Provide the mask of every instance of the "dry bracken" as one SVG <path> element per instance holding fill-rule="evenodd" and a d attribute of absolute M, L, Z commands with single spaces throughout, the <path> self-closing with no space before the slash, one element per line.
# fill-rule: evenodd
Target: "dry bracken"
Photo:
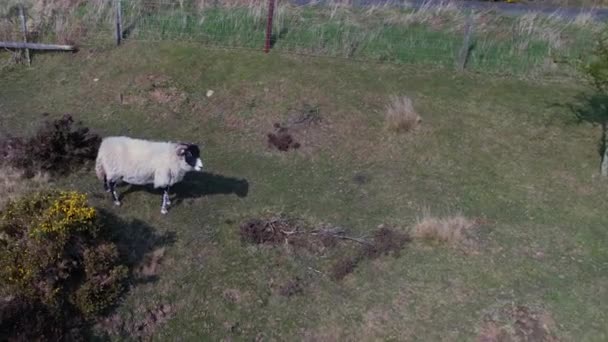
<path fill-rule="evenodd" d="M 427 213 L 425 213 L 422 219 L 418 220 L 412 231 L 412 236 L 415 238 L 440 242 L 455 244 L 466 239 L 466 232 L 476 226 L 476 222 L 461 215 L 457 215 L 446 217 L 434 217 Z"/>
<path fill-rule="evenodd" d="M 386 108 L 385 121 L 386 128 L 392 131 L 399 132 L 409 132 L 414 130 L 421 124 L 422 120 L 419 114 L 415 110 L 411 99 L 406 96 L 391 96 L 390 102 Z"/>

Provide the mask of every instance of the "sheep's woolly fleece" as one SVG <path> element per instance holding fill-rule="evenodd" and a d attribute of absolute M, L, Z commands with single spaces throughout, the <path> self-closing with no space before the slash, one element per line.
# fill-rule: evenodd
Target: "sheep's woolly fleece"
<path fill-rule="evenodd" d="M 186 147 L 178 143 L 142 140 L 122 136 L 120 137 L 105 137 L 100 146 L 96 162 L 96 173 L 99 180 L 104 180 L 104 176 L 113 181 L 121 180 L 130 184 L 142 185 L 153 183 L 155 188 L 171 186 L 181 181 L 188 171 L 200 171 L 203 165 L 199 155 L 193 156 L 196 160 L 190 165 L 183 156 L 178 156 L 178 149 Z"/>

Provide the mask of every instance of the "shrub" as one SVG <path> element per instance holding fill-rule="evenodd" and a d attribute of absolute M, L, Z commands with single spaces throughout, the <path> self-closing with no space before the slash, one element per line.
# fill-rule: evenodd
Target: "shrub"
<path fill-rule="evenodd" d="M 602 133 L 600 143 L 600 152 L 601 156 L 600 173 L 602 177 L 608 177 L 608 112 L 606 103 L 608 98 L 608 30 L 604 30 L 600 36 L 595 50 L 589 62 L 583 66 L 583 70 L 595 88 L 595 94 L 587 99 L 588 105 L 576 110 L 575 113 L 580 121 L 586 121 L 601 127 Z"/>
<path fill-rule="evenodd" d="M 608 93 L 608 28 L 600 34 L 598 41 L 591 59 L 583 67 L 583 71 L 589 78 L 594 85 L 597 91 L 603 93 Z"/>
<path fill-rule="evenodd" d="M 23 308 L 37 308 L 35 317 L 46 317 L 51 321 L 68 321 L 77 318 L 88 319 L 103 312 L 115 303 L 122 291 L 128 268 L 120 263 L 116 246 L 105 238 L 106 233 L 98 218 L 96 210 L 88 205 L 85 195 L 75 192 L 46 191 L 31 194 L 19 200 L 8 203 L 0 218 L 0 292 L 8 294 L 23 304 Z M 31 323 L 25 318 L 0 322 L 0 330 L 16 333 Z"/>
<path fill-rule="evenodd" d="M 0 142 L 0 156 L 5 165 L 19 169 L 24 171 L 27 177 L 31 177 L 39 171 L 54 173 L 65 174 L 88 161 L 95 159 L 101 139 L 98 135 L 90 133 L 88 128 L 82 126 L 81 122 L 75 122 L 71 115 L 67 114 L 59 119 L 45 122 L 38 130 L 34 136 L 28 138 L 18 137 L 11 137 Z"/>
<path fill-rule="evenodd" d="M 391 96 L 390 101 L 386 108 L 385 123 L 386 128 L 392 131 L 399 132 L 407 132 L 412 131 L 418 127 L 422 121 L 421 117 L 419 115 L 415 110 L 413 106 L 412 101 L 409 97 L 405 96 L 397 97 L 399 96 Z"/>

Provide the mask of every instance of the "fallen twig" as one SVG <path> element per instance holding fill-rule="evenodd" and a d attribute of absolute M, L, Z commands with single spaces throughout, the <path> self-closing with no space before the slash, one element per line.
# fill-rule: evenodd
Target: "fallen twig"
<path fill-rule="evenodd" d="M 332 228 L 315 230 L 310 234 L 315 235 L 323 235 L 341 239 L 349 240 L 357 242 L 364 245 L 373 246 L 373 244 L 365 239 L 353 237 L 351 236 L 345 235 L 345 229 L 338 227 L 334 227 Z"/>
<path fill-rule="evenodd" d="M 320 271 L 309 266 L 307 268 L 312 271 L 316 273 L 320 274 L 324 276 L 326 276 L 326 274 Z"/>
<path fill-rule="evenodd" d="M 370 242 L 363 239 L 353 237 L 342 235 L 334 235 L 334 237 L 342 239 L 351 240 L 365 245 L 372 246 L 374 245 Z"/>

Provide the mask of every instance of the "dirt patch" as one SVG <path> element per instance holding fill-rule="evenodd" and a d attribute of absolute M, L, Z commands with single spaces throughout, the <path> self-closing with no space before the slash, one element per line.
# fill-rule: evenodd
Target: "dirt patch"
<path fill-rule="evenodd" d="M 407 234 L 399 232 L 396 230 L 382 226 L 381 226 L 374 232 L 373 241 L 370 246 L 366 246 L 365 251 L 367 257 L 372 259 L 384 255 L 394 254 L 395 256 L 399 256 L 402 249 L 406 243 L 411 241 L 411 238 Z"/>
<path fill-rule="evenodd" d="M 267 136 L 268 141 L 268 145 L 277 149 L 280 151 L 287 151 L 291 149 L 297 149 L 301 147 L 300 143 L 296 142 L 291 134 L 289 134 L 289 128 L 285 127 L 278 123 L 274 123 L 275 133 L 268 133 Z"/>
<path fill-rule="evenodd" d="M 297 126 L 308 126 L 320 124 L 322 121 L 321 113 L 319 107 L 315 105 L 311 105 L 307 103 L 303 103 L 301 108 L 289 110 L 287 123 L 284 125 L 286 126 L 294 128 Z"/>
<path fill-rule="evenodd" d="M 171 319 L 175 312 L 174 308 L 168 304 L 162 304 L 151 309 L 147 309 L 141 319 L 137 320 L 129 319 L 124 319 L 119 313 L 106 318 L 100 322 L 100 327 L 109 334 L 115 336 L 128 337 L 147 340 L 151 338 L 159 328 Z"/>
<path fill-rule="evenodd" d="M 222 295 L 224 299 L 228 302 L 233 304 L 237 304 L 241 302 L 242 298 L 242 295 L 240 291 L 236 289 L 227 289 L 223 291 Z"/>
<path fill-rule="evenodd" d="M 137 269 L 139 274 L 145 277 L 153 277 L 157 275 L 157 271 L 163 258 L 165 252 L 165 248 L 160 248 L 150 253 L 145 256 L 141 266 Z"/>
<path fill-rule="evenodd" d="M 380 225 L 372 234 L 370 238 L 362 238 L 351 236 L 346 229 L 325 224 L 326 225 L 311 226 L 300 220 L 278 216 L 265 219 L 255 218 L 244 221 L 240 226 L 240 233 L 242 241 L 250 244 L 282 246 L 287 246 L 321 255 L 328 251 L 340 256 L 328 271 L 331 278 L 335 280 L 340 280 L 354 271 L 358 264 L 365 259 L 374 259 L 388 255 L 399 257 L 400 252 L 411 239 L 409 235 L 398 230 Z M 297 291 L 298 285 L 295 283 L 286 285 L 286 292 Z M 324 273 L 315 269 L 315 272 Z"/>
<path fill-rule="evenodd" d="M 476 341 L 479 342 L 505 342 L 510 341 L 508 334 L 505 330 L 500 329 L 494 322 L 487 322 L 482 328 L 478 337 Z"/>
<path fill-rule="evenodd" d="M 363 260 L 370 260 L 389 255 L 399 257 L 401 251 L 411 239 L 409 235 L 396 229 L 381 225 L 373 231 L 370 237 L 362 238 L 351 236 L 346 229 L 326 224 L 314 226 L 308 224 L 302 220 L 288 218 L 281 216 L 266 218 L 255 218 L 244 221 L 240 226 L 240 233 L 242 241 L 251 244 L 293 247 L 296 251 L 307 251 L 322 259 L 337 257 L 336 261 L 332 263 L 322 262 L 322 265 L 307 268 L 318 274 L 322 274 L 336 281 L 341 280 L 353 272 Z M 279 294 L 289 296 L 303 292 L 303 285 L 299 279 L 292 279 L 279 286 Z M 325 272 L 318 270 L 328 267 Z"/>
<path fill-rule="evenodd" d="M 149 74 L 140 76 L 135 79 L 135 86 L 137 89 L 135 94 L 120 94 L 119 99 L 121 104 L 128 105 L 142 105 L 146 104 L 159 105 L 163 107 L 167 107 L 171 110 L 175 112 L 188 100 L 186 93 L 180 90 L 176 83 L 169 76 Z"/>
<path fill-rule="evenodd" d="M 120 94 L 119 96 L 119 100 L 120 104 L 126 105 L 130 105 L 143 106 L 147 101 L 145 97 L 144 96 L 136 95 L 126 95 Z"/>
<path fill-rule="evenodd" d="M 335 280 L 341 280 L 350 274 L 354 272 L 358 264 L 362 260 L 359 255 L 356 257 L 346 257 L 339 260 L 332 266 L 331 273 L 331 277 Z"/>
<path fill-rule="evenodd" d="M 277 244 L 284 243 L 289 235 L 294 233 L 297 229 L 297 225 L 295 228 L 289 220 L 281 218 L 273 218 L 268 220 L 255 218 L 245 221 L 240 227 L 240 232 L 242 240 L 254 244 Z"/>
<path fill-rule="evenodd" d="M 139 337 L 152 336 L 159 327 L 164 324 L 173 316 L 174 312 L 172 306 L 165 304 L 156 307 L 147 311 L 145 317 L 133 326 L 134 335 Z"/>
<path fill-rule="evenodd" d="M 269 147 L 273 147 L 281 151 L 287 151 L 291 149 L 296 149 L 300 148 L 302 144 L 296 140 L 297 134 L 301 138 L 307 135 L 303 132 L 314 126 L 319 125 L 322 121 L 320 110 L 318 106 L 305 103 L 299 108 L 295 109 L 291 109 L 288 111 L 287 118 L 284 123 L 277 122 L 273 124 L 274 132 L 267 134 L 268 143 Z"/>
<path fill-rule="evenodd" d="M 140 75 L 135 78 L 135 83 L 138 88 L 145 90 L 151 90 L 155 88 L 162 88 L 171 86 L 171 80 L 168 76 L 164 75 L 156 74 L 150 74 L 146 75 Z"/>
<path fill-rule="evenodd" d="M 298 249 L 316 253 L 320 253 L 329 248 L 338 247 L 338 241 L 342 239 L 349 239 L 345 229 L 328 225 L 320 225 L 317 227 L 313 227 L 302 220 L 281 215 L 264 218 L 254 218 L 244 221 L 240 226 L 241 241 L 252 244 L 281 245 L 290 246 Z"/>
<path fill-rule="evenodd" d="M 558 340 L 555 334 L 555 323 L 549 313 L 539 309 L 534 309 L 523 305 L 513 306 L 509 305 L 487 315 L 477 338 L 477 342 L 499 342 L 506 341 L 529 342 L 554 342 Z"/>
<path fill-rule="evenodd" d="M 155 103 L 162 104 L 171 104 L 175 106 L 181 105 L 186 99 L 186 94 L 181 92 L 175 87 L 171 87 L 167 88 L 157 88 L 149 92 L 149 96 L 151 100 Z"/>
<path fill-rule="evenodd" d="M 255 244 L 272 245 L 277 246 L 282 245 L 318 254 L 323 252 L 324 249 L 332 245 L 328 238 L 310 228 L 301 220 L 296 219 L 283 216 L 273 216 L 269 218 L 255 218 L 247 220 L 240 225 L 240 230 L 241 240 L 246 243 Z"/>
<path fill-rule="evenodd" d="M 331 234 L 321 234 L 320 236 L 319 234 L 319 239 L 323 247 L 330 248 L 336 247 L 338 243 L 339 239 L 339 238 Z"/>
<path fill-rule="evenodd" d="M 294 277 L 296 278 L 290 279 L 283 284 L 279 286 L 279 291 L 278 291 L 281 296 L 290 297 L 304 293 L 303 292 L 303 288 L 304 288 L 302 280 L 298 277 Z"/>
<path fill-rule="evenodd" d="M 363 315 L 363 321 L 361 327 L 361 340 L 382 340 L 382 337 L 386 338 L 390 331 L 395 328 L 391 325 L 395 320 L 394 313 L 392 313 L 392 308 L 380 306 L 376 306 L 366 311 Z M 403 340 L 410 340 L 401 335 L 400 335 Z"/>
<path fill-rule="evenodd" d="M 345 257 L 337 261 L 332 268 L 331 275 L 334 280 L 341 280 L 354 271 L 358 264 L 366 259 L 372 260 L 385 255 L 392 255 L 396 257 L 400 257 L 400 252 L 404 247 L 406 243 L 412 241 L 409 235 L 381 225 L 373 233 L 372 241 L 362 240 L 360 242 L 362 246 L 354 255 Z"/>
<path fill-rule="evenodd" d="M 358 185 L 363 185 L 368 183 L 371 181 L 371 177 L 368 175 L 364 173 L 358 173 L 353 176 L 353 182 L 357 184 Z"/>

